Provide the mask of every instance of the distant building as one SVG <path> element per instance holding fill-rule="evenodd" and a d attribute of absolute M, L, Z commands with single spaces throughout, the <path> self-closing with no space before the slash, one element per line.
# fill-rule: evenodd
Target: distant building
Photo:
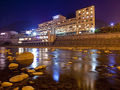
<path fill-rule="evenodd" d="M 14 37 L 18 35 L 18 32 L 14 31 L 7 31 L 5 32 L 0 32 L 0 41 L 1 43 L 0 44 L 9 43 L 13 44 L 17 44 L 18 43 L 18 39 Z"/>

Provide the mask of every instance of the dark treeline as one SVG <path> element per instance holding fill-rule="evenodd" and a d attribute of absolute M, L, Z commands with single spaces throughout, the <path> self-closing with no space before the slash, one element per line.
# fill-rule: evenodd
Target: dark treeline
<path fill-rule="evenodd" d="M 118 23 L 113 26 L 101 27 L 103 28 L 96 29 L 96 33 L 111 33 L 120 32 L 120 23 Z"/>

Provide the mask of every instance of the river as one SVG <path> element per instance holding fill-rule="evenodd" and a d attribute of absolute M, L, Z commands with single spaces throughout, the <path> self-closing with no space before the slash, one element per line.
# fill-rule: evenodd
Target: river
<path fill-rule="evenodd" d="M 44 73 L 46 73 L 45 74 L 41 76 L 37 76 L 29 77 L 29 78 L 25 83 L 16 85 L 15 88 L 16 86 L 20 87 L 26 85 L 34 86 L 35 90 L 120 90 L 120 70 L 116 68 L 119 66 L 120 66 L 120 51 L 118 50 L 110 50 L 110 52 L 106 53 L 105 50 L 101 50 L 93 49 L 88 50 L 66 49 L 62 49 L 56 48 L 55 50 L 51 51 L 50 48 L 21 48 L 23 47 L 17 48 L 10 48 L 0 47 L 0 50 L 10 49 L 12 56 L 16 56 L 14 54 L 17 52 L 21 53 L 26 52 L 30 52 L 34 54 L 34 59 L 32 64 L 28 66 L 26 66 L 26 68 L 31 69 L 33 69 L 40 65 L 46 65 L 47 67 Z M 22 72 L 18 71 L 13 72 L 8 69 L 8 65 L 9 63 L 7 59 L 8 55 L 5 55 L 7 54 L 1 52 L 0 57 L 0 81 L 4 82 L 9 80 L 9 78 Z M 35 83 L 29 83 L 29 81 L 33 81 Z M 50 59 L 50 60 L 47 59 L 51 58 Z"/>

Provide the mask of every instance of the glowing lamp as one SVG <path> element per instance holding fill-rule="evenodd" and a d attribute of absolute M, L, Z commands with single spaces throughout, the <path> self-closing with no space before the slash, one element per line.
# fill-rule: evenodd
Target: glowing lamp
<path fill-rule="evenodd" d="M 113 21 L 111 24 L 110 22 L 110 26 L 114 26 L 114 25 Z"/>
<path fill-rule="evenodd" d="M 33 32 L 33 36 L 36 36 L 38 34 L 35 32 Z"/>
<path fill-rule="evenodd" d="M 95 28 L 91 28 L 91 30 L 94 34 L 95 31 Z"/>

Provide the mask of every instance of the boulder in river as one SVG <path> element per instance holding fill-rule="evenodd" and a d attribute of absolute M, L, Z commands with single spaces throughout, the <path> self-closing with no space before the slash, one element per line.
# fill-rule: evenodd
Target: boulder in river
<path fill-rule="evenodd" d="M 79 58 L 77 57 L 71 57 L 75 60 Z"/>
<path fill-rule="evenodd" d="M 46 65 L 42 65 L 37 67 L 34 69 L 37 70 L 46 69 Z"/>
<path fill-rule="evenodd" d="M 0 85 L 3 87 L 8 87 L 14 85 L 12 83 L 8 82 L 4 82 Z"/>
<path fill-rule="evenodd" d="M 34 56 L 31 52 L 25 52 L 21 54 L 16 57 L 16 60 L 19 64 L 24 65 L 29 65 L 33 62 Z"/>
<path fill-rule="evenodd" d="M 24 90 L 36 90 L 31 86 L 25 86 L 21 89 Z"/>
<path fill-rule="evenodd" d="M 36 71 L 34 70 L 29 70 L 26 72 L 30 73 L 34 73 Z"/>
<path fill-rule="evenodd" d="M 35 72 L 31 74 L 38 76 L 41 75 L 43 75 L 43 72 Z"/>
<path fill-rule="evenodd" d="M 120 70 L 120 66 L 117 66 L 117 69 Z"/>
<path fill-rule="evenodd" d="M 11 63 L 11 65 L 10 63 L 8 67 L 11 69 L 17 69 L 18 68 L 18 64 L 14 63 Z"/>
<path fill-rule="evenodd" d="M 29 77 L 29 75 L 27 74 L 20 74 L 22 75 L 17 75 L 13 77 L 12 77 L 8 80 L 11 82 L 19 82 Z"/>

